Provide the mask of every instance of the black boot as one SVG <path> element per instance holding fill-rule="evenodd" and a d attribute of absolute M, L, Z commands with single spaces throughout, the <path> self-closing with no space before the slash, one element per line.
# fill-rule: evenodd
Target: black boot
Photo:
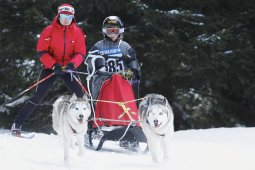
<path fill-rule="evenodd" d="M 12 135 L 15 136 L 20 136 L 21 134 L 21 126 L 16 124 L 17 123 L 13 123 L 11 129 Z"/>

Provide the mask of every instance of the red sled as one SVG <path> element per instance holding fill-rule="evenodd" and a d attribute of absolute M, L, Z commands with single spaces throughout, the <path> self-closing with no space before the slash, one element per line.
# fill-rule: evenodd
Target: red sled
<path fill-rule="evenodd" d="M 89 137 L 89 141 L 90 147 L 93 147 L 93 139 L 98 137 L 99 142 L 95 150 L 100 150 L 102 147 L 105 141 L 109 140 L 114 141 L 119 141 L 121 147 L 127 148 L 132 150 L 136 150 L 139 146 L 139 142 L 147 143 L 147 140 L 140 126 L 138 109 L 133 90 L 132 85 L 128 80 L 124 79 L 121 75 L 117 74 L 113 74 L 110 78 L 104 81 L 101 87 L 97 100 L 95 107 L 95 112 L 94 116 L 95 120 L 92 124 L 88 131 Z M 102 132 L 104 134 L 98 134 Z"/>
<path fill-rule="evenodd" d="M 100 119 L 101 120 L 97 119 L 96 122 L 98 126 L 127 126 L 131 123 L 133 123 L 137 126 L 140 127 L 139 119 L 138 110 L 133 91 L 132 87 L 129 81 L 123 78 L 118 74 L 114 74 L 111 78 L 107 80 L 103 83 L 97 100 L 95 113 L 95 117 Z M 96 124 L 94 123 L 93 127 L 96 127 Z"/>

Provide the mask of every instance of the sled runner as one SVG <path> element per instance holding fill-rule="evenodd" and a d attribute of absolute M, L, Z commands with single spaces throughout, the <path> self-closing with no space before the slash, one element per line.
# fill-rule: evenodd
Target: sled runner
<path fill-rule="evenodd" d="M 92 119 L 89 123 L 89 128 L 88 132 L 89 140 L 89 146 L 95 150 L 99 150 L 102 148 L 105 141 L 114 141 L 119 142 L 119 146 L 130 149 L 135 150 L 139 147 L 139 142 L 146 143 L 146 137 L 145 137 L 140 126 L 137 104 L 133 90 L 132 84 L 138 83 L 138 81 L 124 79 L 119 73 L 112 73 L 100 71 L 95 72 L 93 71 L 88 77 L 88 90 L 92 97 L 94 111 Z M 103 77 L 102 84 L 100 87 L 98 94 L 94 91 L 96 87 L 92 85 L 92 81 L 95 85 L 99 76 Z M 94 58 L 98 56 L 93 55 Z M 99 56 L 100 58 L 103 56 Z"/>

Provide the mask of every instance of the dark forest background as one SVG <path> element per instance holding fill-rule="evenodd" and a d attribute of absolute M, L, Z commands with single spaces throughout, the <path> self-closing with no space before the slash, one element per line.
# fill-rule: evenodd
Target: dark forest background
<path fill-rule="evenodd" d="M 254 55 L 255 35 L 255 0 L 137 0 L 75 0 L 71 1 L 53 0 L 0 0 L 0 99 L 1 104 L 9 100 L 38 80 L 38 76 L 42 67 L 36 56 L 36 48 L 37 38 L 43 28 L 50 24 L 57 12 L 57 7 L 64 2 L 72 4 L 76 11 L 76 20 L 87 36 L 87 51 L 96 42 L 102 38 L 101 28 L 104 18 L 110 15 L 118 15 L 124 23 L 125 29 L 124 39 L 136 50 L 138 59 L 142 64 L 142 79 L 140 91 L 141 97 L 149 93 L 158 93 L 167 97 L 173 107 L 175 115 L 175 130 L 195 128 L 227 127 L 244 126 L 255 126 L 255 59 Z M 68 92 L 61 81 L 57 81 L 42 105 L 37 109 L 23 127 L 23 129 L 44 132 L 51 132 L 51 105 L 58 96 Z M 21 108 L 22 102 L 12 107 L 0 107 L 0 127 L 9 129 L 17 111 Z M 32 89 L 23 96 L 30 96 L 34 93 Z M 86 77 L 81 74 L 82 81 L 85 86 Z M 86 71 L 85 64 L 79 70 Z"/>

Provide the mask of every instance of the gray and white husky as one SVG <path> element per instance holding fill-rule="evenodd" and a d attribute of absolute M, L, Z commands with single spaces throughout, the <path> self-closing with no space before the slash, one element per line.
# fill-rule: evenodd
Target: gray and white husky
<path fill-rule="evenodd" d="M 73 138 L 76 137 L 79 150 L 79 155 L 83 155 L 84 153 L 84 136 L 86 133 L 88 128 L 87 123 L 89 117 L 91 113 L 91 107 L 88 100 L 86 96 L 82 98 L 77 98 L 75 94 L 71 95 L 65 95 L 61 96 L 54 102 L 53 107 L 52 120 L 53 124 L 53 128 L 59 135 L 63 137 L 64 151 L 64 160 L 66 165 L 69 166 L 70 164 L 70 158 L 69 154 L 70 150 L 70 146 L 73 146 Z"/>
<path fill-rule="evenodd" d="M 169 158 L 170 154 L 170 145 L 172 136 L 174 133 L 174 126 L 173 124 L 174 118 L 172 109 L 166 98 L 164 96 L 157 94 L 147 94 L 144 99 L 139 105 L 139 111 L 141 122 L 141 126 L 144 133 L 147 139 L 149 150 L 151 154 L 153 161 L 158 163 L 164 161 L 165 161 Z"/>

